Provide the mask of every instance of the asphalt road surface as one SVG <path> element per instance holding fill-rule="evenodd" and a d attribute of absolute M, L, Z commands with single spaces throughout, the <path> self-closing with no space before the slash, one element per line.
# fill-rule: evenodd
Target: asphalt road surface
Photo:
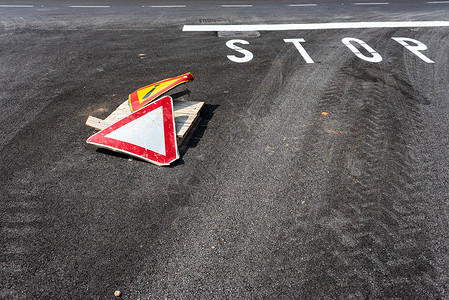
<path fill-rule="evenodd" d="M 449 129 L 449 1 L 254 1 L 88 1 L 1 1 L 0 6 L 0 224 L 0 299 L 113 299 L 116 289 L 122 292 L 121 299 L 449 299 L 449 208 L 448 203 Z M 138 87 L 191 71 L 196 80 L 175 89 L 174 93 L 189 88 L 191 100 L 205 101 L 200 122 L 188 141 L 180 149 L 181 159 L 169 167 L 160 167 L 87 144 L 85 140 L 96 131 L 84 124 L 90 114 L 104 119 Z M 258 37 L 248 37 L 245 32 L 227 32 L 226 37 L 217 37 L 218 28 L 206 29 L 210 25 L 264 25 Z M 192 31 L 183 25 L 203 25 Z M 277 31 L 273 24 L 283 24 L 287 27 Z M 431 21 L 439 23 L 403 23 Z"/>

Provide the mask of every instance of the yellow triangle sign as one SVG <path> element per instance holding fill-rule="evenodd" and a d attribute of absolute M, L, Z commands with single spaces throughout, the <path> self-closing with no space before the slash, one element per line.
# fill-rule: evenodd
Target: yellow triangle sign
<path fill-rule="evenodd" d="M 187 73 L 182 75 L 175 77 L 163 80 L 141 88 L 135 91 L 129 95 L 129 104 L 132 112 L 137 111 L 163 94 L 177 86 L 183 83 L 193 81 L 194 77 L 191 73 Z"/>

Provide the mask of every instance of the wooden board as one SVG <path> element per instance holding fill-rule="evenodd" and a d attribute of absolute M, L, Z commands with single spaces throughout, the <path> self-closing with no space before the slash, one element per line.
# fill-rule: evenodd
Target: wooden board
<path fill-rule="evenodd" d="M 197 118 L 201 109 L 205 102 L 191 101 L 178 101 L 174 100 L 173 103 L 174 114 L 175 118 L 176 132 L 178 139 L 183 139 L 187 134 L 193 126 L 192 126 Z M 92 116 L 89 116 L 85 124 L 98 130 L 102 130 L 106 128 L 127 116 L 131 114 L 131 110 L 129 106 L 128 100 L 126 100 L 113 112 L 109 116 L 103 120 Z"/>

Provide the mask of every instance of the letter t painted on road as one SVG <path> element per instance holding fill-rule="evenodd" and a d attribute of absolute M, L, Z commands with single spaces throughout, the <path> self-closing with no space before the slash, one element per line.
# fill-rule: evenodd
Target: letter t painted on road
<path fill-rule="evenodd" d="M 314 62 L 310 56 L 308 54 L 304 48 L 301 44 L 301 42 L 305 42 L 305 40 L 301 38 L 297 38 L 293 39 L 284 39 L 284 42 L 289 42 L 293 43 L 306 62 L 310 64 L 310 63 L 314 63 Z"/>

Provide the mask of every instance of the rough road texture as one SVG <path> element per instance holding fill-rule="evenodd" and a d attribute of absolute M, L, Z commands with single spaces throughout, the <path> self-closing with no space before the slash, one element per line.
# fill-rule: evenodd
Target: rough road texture
<path fill-rule="evenodd" d="M 165 26 L 174 20 L 131 23 L 109 17 L 84 25 L 79 20 L 55 18 L 48 29 L 45 20 L 6 20 L 1 31 L 0 78 L 2 107 L 0 111 L 1 237 L 0 299 L 113 299 L 113 291 L 120 289 L 125 299 L 448 299 L 448 151 L 448 29 L 396 29 L 308 32 L 264 32 L 247 46 L 255 55 L 251 62 L 239 65 L 227 60 L 226 55 L 234 53 L 213 33 L 181 33 L 179 24 Z M 182 151 L 182 159 L 169 168 L 161 168 L 87 145 L 85 141 L 94 131 L 83 124 L 89 114 L 104 118 L 127 97 L 129 92 L 148 83 L 190 71 L 197 79 L 188 85 L 193 100 L 206 101 L 200 124 Z M 380 64 L 358 60 L 340 40 L 349 36 L 363 39 L 384 57 Z M 394 36 L 410 37 L 425 42 L 429 49 L 425 53 L 437 63 L 426 64 L 393 40 Z M 302 37 L 316 64 L 306 64 L 293 45 L 282 39 Z"/>

